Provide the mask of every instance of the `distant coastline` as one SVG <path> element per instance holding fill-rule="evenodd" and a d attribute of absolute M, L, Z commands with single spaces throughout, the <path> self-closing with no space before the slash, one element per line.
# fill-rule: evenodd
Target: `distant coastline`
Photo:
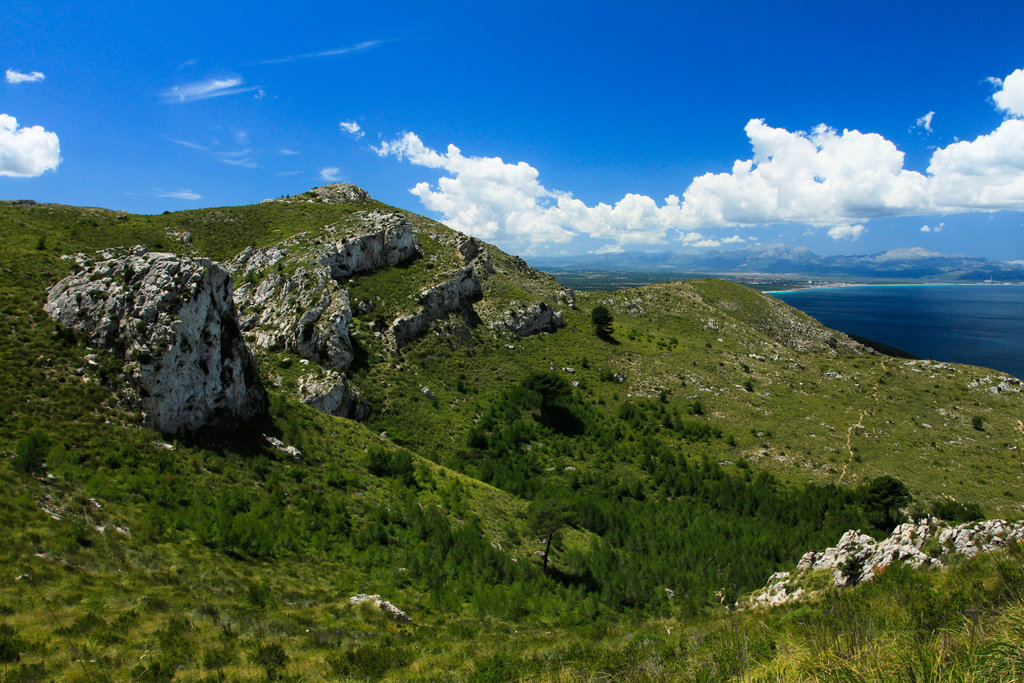
<path fill-rule="evenodd" d="M 994 286 L 1019 286 L 1020 283 L 1008 282 L 950 282 L 946 283 L 938 282 L 916 283 L 881 283 L 859 282 L 843 282 L 842 283 L 812 284 L 801 286 L 796 286 L 786 289 L 763 290 L 762 293 L 771 295 L 783 293 L 791 293 L 807 291 L 836 290 L 840 289 L 872 287 L 877 288 L 933 287 L 961 287 Z"/>

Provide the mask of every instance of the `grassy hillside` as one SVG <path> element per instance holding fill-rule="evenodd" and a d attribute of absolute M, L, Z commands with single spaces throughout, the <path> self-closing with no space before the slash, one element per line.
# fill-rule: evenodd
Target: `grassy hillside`
<path fill-rule="evenodd" d="M 935 502 L 975 503 L 989 516 L 1019 517 L 1024 503 L 1020 392 L 992 393 L 1001 376 L 989 370 L 880 356 L 775 300 L 735 284 L 707 279 L 577 295 L 573 308 L 558 282 L 492 247 L 475 326 L 454 315 L 396 354 L 375 323 L 416 310 L 416 295 L 462 265 L 456 232 L 411 213 L 423 255 L 409 264 L 353 277 L 344 284 L 353 302 L 373 301 L 352 323 L 358 359 L 348 376 L 373 408 L 364 424 L 316 413 L 290 394 L 300 359 L 278 350 L 257 353 L 272 405 L 268 415 L 238 429 L 170 438 L 140 427 L 139 411 L 124 391 L 119 359 L 72 339 L 41 312 L 47 288 L 72 270 L 66 254 L 142 244 L 152 249 L 228 260 L 247 246 L 265 247 L 289 238 L 311 244 L 328 225 L 345 235 L 360 231 L 360 213 L 380 203 L 324 204 L 295 201 L 142 216 L 64 206 L 0 203 L 0 430 L 4 580 L 0 584 L 0 680 L 360 680 L 391 676 L 392 680 L 577 680 L 604 675 L 621 680 L 716 680 L 745 673 L 755 679 L 883 677 L 900 665 L 909 679 L 937 671 L 983 677 L 1019 661 L 1022 574 L 1019 554 L 968 561 L 951 573 L 897 572 L 873 585 L 827 594 L 822 603 L 759 613 L 728 613 L 723 608 L 813 547 L 831 545 L 847 527 L 882 534 L 909 508 L 927 512 Z M 541 301 L 560 309 L 567 325 L 554 333 L 519 338 L 488 326 L 506 313 Z M 411 625 L 347 600 L 357 593 L 380 594 L 411 614 Z M 894 502 L 878 495 L 880 477 L 896 477 L 912 497 Z M 590 311 L 601 304 L 615 317 L 610 338 L 595 335 Z M 955 604 L 929 602 L 933 590 L 957 595 Z M 272 445 L 268 436 L 301 451 L 298 457 Z"/>

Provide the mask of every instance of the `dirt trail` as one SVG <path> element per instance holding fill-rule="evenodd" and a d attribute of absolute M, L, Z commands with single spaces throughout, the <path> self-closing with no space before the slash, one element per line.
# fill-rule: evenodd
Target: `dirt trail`
<path fill-rule="evenodd" d="M 873 415 L 873 410 L 869 410 L 865 409 L 860 412 L 857 422 L 851 425 L 847 431 L 846 446 L 849 454 L 849 458 L 836 482 L 837 486 L 841 484 L 847 473 L 850 463 L 854 461 L 854 456 L 852 440 L 855 430 L 860 429 L 864 429 L 864 418 Z M 876 409 L 879 402 L 878 390 L 879 392 L 879 382 L 876 381 L 872 394 L 875 404 Z M 883 360 L 881 363 L 883 373 L 887 372 L 887 368 Z"/>

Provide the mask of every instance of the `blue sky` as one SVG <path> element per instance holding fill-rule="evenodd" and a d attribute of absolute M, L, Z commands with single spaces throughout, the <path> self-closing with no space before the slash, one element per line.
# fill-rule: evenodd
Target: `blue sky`
<path fill-rule="evenodd" d="M 1024 259 L 1024 4 L 1019 2 L 837 3 L 267 3 L 91 3 L 6 0 L 0 12 L 0 199 L 23 198 L 145 212 L 251 203 L 336 180 L 356 183 L 384 202 L 423 213 L 523 255 L 745 246 L 781 242 L 823 253 L 865 253 L 906 247 L 1009 259 Z"/>

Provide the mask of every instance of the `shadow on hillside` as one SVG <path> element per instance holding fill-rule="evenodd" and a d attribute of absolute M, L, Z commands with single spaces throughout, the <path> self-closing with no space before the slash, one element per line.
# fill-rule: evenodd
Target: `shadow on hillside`
<path fill-rule="evenodd" d="M 566 573 L 549 564 L 547 575 L 561 584 L 565 587 L 577 588 L 582 587 L 589 593 L 598 592 L 600 588 L 599 584 L 588 569 L 581 575 Z"/>

